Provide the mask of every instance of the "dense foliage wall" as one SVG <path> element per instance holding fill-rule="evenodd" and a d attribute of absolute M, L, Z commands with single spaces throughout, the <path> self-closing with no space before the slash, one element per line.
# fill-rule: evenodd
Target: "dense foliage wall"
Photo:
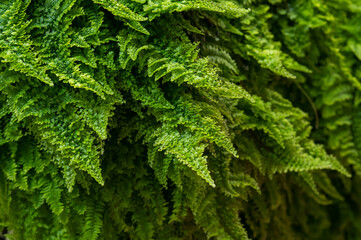
<path fill-rule="evenodd" d="M 137 0 L 0 0 L 0 220 L 8 239 L 160 239 L 359 239 L 361 235 L 361 63 L 361 1 L 355 0 Z"/>

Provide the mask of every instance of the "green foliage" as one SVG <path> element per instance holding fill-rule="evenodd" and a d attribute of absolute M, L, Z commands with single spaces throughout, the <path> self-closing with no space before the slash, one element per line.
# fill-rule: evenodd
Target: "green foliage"
<path fill-rule="evenodd" d="M 361 155 L 361 37 L 361 8 L 358 0 L 314 1 L 176 0 L 2 0 L 0 6 L 0 222 L 8 239 L 145 239 L 358 239 L 361 233 L 360 199 Z"/>

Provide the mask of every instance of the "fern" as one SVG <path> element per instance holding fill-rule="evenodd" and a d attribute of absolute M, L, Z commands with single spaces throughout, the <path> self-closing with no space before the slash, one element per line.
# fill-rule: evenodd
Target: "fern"
<path fill-rule="evenodd" d="M 332 239 L 357 238 L 361 216 L 358 211 L 361 193 L 358 187 L 361 173 L 360 59 L 361 53 L 359 21 L 361 9 L 356 0 L 328 1 L 244 1 L 222 0 L 193 1 L 187 0 L 92 0 L 8 0 L 0 2 L 0 215 L 1 230 L 10 239 Z"/>

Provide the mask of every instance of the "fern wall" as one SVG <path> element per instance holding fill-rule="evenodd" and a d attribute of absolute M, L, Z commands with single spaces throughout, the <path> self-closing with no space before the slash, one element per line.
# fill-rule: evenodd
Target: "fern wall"
<path fill-rule="evenodd" d="M 82 239 L 86 240 L 105 239 L 201 239 L 360 239 L 361 233 L 361 94 L 361 2 L 357 0 L 271 0 L 267 1 L 233 0 L 0 0 L 0 221 L 8 239 Z"/>

